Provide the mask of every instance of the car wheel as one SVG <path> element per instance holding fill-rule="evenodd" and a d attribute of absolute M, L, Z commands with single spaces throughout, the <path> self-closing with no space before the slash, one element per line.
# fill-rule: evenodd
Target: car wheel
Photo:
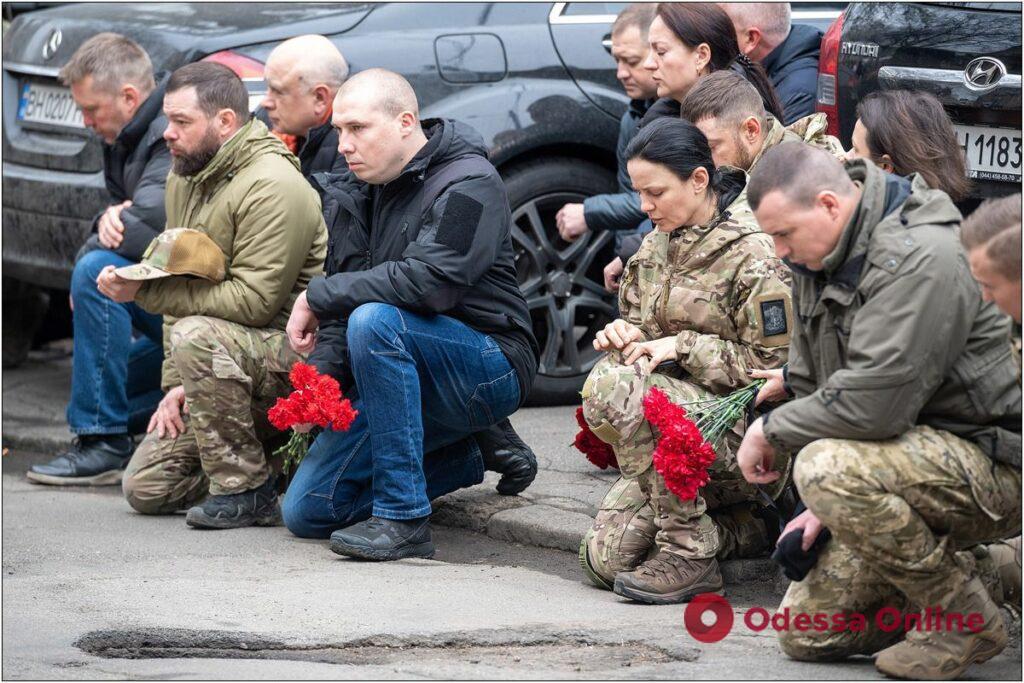
<path fill-rule="evenodd" d="M 44 290 L 24 282 L 7 277 L 3 277 L 3 296 L 2 367 L 13 368 L 22 364 L 27 358 L 37 332 L 42 324 L 49 305 L 49 297 Z"/>
<path fill-rule="evenodd" d="M 567 203 L 579 203 L 589 196 L 617 191 L 614 173 L 592 162 L 567 158 L 547 158 L 518 165 L 506 171 L 504 178 L 512 213 L 512 239 L 519 282 L 530 311 L 533 328 L 540 347 L 539 368 L 528 401 L 529 405 L 559 405 L 577 403 L 583 382 L 601 354 L 593 349 L 592 341 L 596 333 L 616 316 L 616 300 L 603 288 L 603 268 L 614 256 L 613 236 L 610 232 L 588 233 L 573 243 L 563 242 L 556 229 L 555 214 Z"/>

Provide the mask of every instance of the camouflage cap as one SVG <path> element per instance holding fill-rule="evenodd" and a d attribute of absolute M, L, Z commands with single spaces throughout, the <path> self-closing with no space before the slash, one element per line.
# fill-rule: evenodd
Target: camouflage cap
<path fill-rule="evenodd" d="M 226 276 L 225 258 L 223 252 L 209 236 L 198 230 L 186 228 L 172 228 L 161 233 L 151 242 L 139 264 L 119 268 L 114 271 L 120 277 L 130 280 L 148 280 L 177 275 L 190 275 L 199 277 L 215 282 L 222 282 Z"/>

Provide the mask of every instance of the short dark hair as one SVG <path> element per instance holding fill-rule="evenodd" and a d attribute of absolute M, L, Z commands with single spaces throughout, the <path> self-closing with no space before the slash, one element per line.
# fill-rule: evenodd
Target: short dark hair
<path fill-rule="evenodd" d="M 768 150 L 756 165 L 747 186 L 747 196 L 750 207 L 756 211 L 764 197 L 772 191 L 781 191 L 792 201 L 801 206 L 809 206 L 820 192 L 828 190 L 844 195 L 850 194 L 856 187 L 848 175 L 842 163 L 829 153 L 802 142 L 784 142 Z"/>
<path fill-rule="evenodd" d="M 857 106 L 856 113 L 867 133 L 867 145 L 876 164 L 883 154 L 890 157 L 896 174 L 905 176 L 917 172 L 932 188 L 944 191 L 954 200 L 962 199 L 969 192 L 971 184 L 967 177 L 966 164 L 952 122 L 938 99 L 932 94 L 918 91 L 893 90 L 874 92 L 863 98 Z"/>
<path fill-rule="evenodd" d="M 241 125 L 250 118 L 247 89 L 241 80 L 229 67 L 213 62 L 195 62 L 181 67 L 174 72 L 168 82 L 165 92 L 170 93 L 190 87 L 195 89 L 199 106 L 207 117 L 212 117 L 221 109 L 230 109 L 235 112 Z"/>
<path fill-rule="evenodd" d="M 767 123 L 767 117 L 762 98 L 752 84 L 739 74 L 731 71 L 717 71 L 698 80 L 683 99 L 680 112 L 681 117 L 695 123 L 705 119 L 712 118 L 737 124 L 751 116 L 755 116 L 764 128 Z"/>
<path fill-rule="evenodd" d="M 651 23 L 656 15 L 656 3 L 634 3 L 627 6 L 617 17 L 612 26 L 611 35 L 615 36 L 629 28 L 636 27 L 640 32 L 645 41 Z"/>
<path fill-rule="evenodd" d="M 977 248 L 984 248 L 987 255 L 1001 275 L 1009 280 L 1021 280 L 1021 250 L 1022 196 L 1020 192 L 1000 199 L 992 199 L 983 203 L 963 221 L 961 228 L 961 240 L 968 252 Z"/>

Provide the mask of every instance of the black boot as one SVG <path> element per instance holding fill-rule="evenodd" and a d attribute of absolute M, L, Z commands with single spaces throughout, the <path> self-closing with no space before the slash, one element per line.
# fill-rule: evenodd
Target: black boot
<path fill-rule="evenodd" d="M 116 435 L 85 435 L 75 438 L 71 448 L 46 464 L 32 466 L 26 475 L 29 481 L 40 484 L 57 485 L 117 485 L 121 483 L 122 475 L 134 449 L 134 444 L 130 435 L 126 434 Z"/>
<path fill-rule="evenodd" d="M 280 524 L 282 520 L 275 485 L 275 477 L 271 477 L 257 488 L 235 494 L 219 495 L 210 495 L 201 503 L 188 510 L 185 523 L 195 528 L 212 529 L 225 529 L 252 526 L 275 526 Z"/>
<path fill-rule="evenodd" d="M 432 558 L 435 552 L 430 533 L 429 516 L 408 520 L 393 520 L 374 517 L 333 533 L 330 540 L 330 549 L 337 554 L 369 560 L 380 561 L 390 561 L 409 557 Z"/>
<path fill-rule="evenodd" d="M 503 474 L 496 487 L 497 492 L 502 495 L 517 495 L 530 486 L 537 474 L 538 466 L 536 457 L 532 450 L 526 445 L 515 431 L 509 420 L 505 419 L 486 430 L 472 434 L 482 452 L 485 469 Z"/>

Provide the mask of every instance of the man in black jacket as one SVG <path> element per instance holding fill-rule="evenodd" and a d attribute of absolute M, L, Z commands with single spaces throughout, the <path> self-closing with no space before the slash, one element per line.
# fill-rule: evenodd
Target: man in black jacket
<path fill-rule="evenodd" d="M 526 304 L 518 285 L 510 236 L 511 216 L 502 179 L 486 158 L 484 142 L 472 128 L 451 120 L 420 121 L 415 94 L 403 77 L 380 68 L 358 73 L 341 88 L 335 101 L 333 121 L 350 171 L 336 176 L 317 175 L 329 230 L 326 277 L 315 278 L 294 305 L 286 333 L 295 351 L 311 354 L 310 363 L 338 378 L 360 413 L 348 432 L 325 431 L 317 438 L 290 485 L 282 511 L 289 530 L 302 537 L 331 537 L 331 549 L 340 554 L 375 560 L 433 556 L 429 525 L 431 498 L 482 481 L 484 463 L 495 456 L 511 465 L 525 460 L 521 453 L 491 453 L 471 435 L 504 420 L 524 402 L 536 371 L 539 353 Z"/>
<path fill-rule="evenodd" d="M 70 429 L 77 437 L 72 447 L 47 464 L 33 466 L 27 476 L 32 482 L 57 485 L 118 484 L 132 449 L 131 431 L 141 431 L 162 395 L 159 385 L 162 358 L 161 319 L 132 304 L 117 304 L 98 292 L 95 278 L 108 264 L 120 267 L 137 262 L 154 237 L 165 228 L 164 191 L 171 160 L 162 136 L 167 123 L 162 114 L 163 84 L 155 81 L 149 56 L 135 42 L 119 34 L 105 33 L 92 37 L 81 46 L 59 73 L 82 111 L 84 123 L 103 139 L 104 173 L 107 188 L 114 202 L 96 217 L 93 234 L 79 252 L 71 281 L 71 304 L 74 311 L 74 348 L 71 399 L 66 412 Z M 133 328 L 140 334 L 132 339 Z"/>
<path fill-rule="evenodd" d="M 823 34 L 813 26 L 791 23 L 791 8 L 789 3 L 719 3 L 733 21 L 740 50 L 752 60 L 761 63 L 768 75 L 784 108 L 784 124 L 788 126 L 799 119 L 814 114 L 821 39 Z"/>
<path fill-rule="evenodd" d="M 337 131 L 331 126 L 332 102 L 338 90 L 348 77 L 349 67 L 338 48 L 322 35 L 303 35 L 284 41 L 271 52 L 265 64 L 264 77 L 267 84 L 267 93 L 261 103 L 269 121 L 268 126 L 299 159 L 303 175 L 309 179 L 315 173 L 325 172 L 338 173 L 345 169 L 344 157 L 339 153 Z"/>
<path fill-rule="evenodd" d="M 621 119 L 617 145 L 617 170 L 618 192 L 589 197 L 582 203 L 565 204 L 556 215 L 557 228 L 563 240 L 572 242 L 588 231 L 632 231 L 646 218 L 639 210 L 639 204 L 627 171 L 624 150 L 636 133 L 641 120 L 657 96 L 656 85 L 649 71 L 642 66 L 649 50 L 648 29 L 655 15 L 656 4 L 650 3 L 634 3 L 620 13 L 612 27 L 611 36 L 611 52 L 616 64 L 616 75 L 631 102 Z"/>

